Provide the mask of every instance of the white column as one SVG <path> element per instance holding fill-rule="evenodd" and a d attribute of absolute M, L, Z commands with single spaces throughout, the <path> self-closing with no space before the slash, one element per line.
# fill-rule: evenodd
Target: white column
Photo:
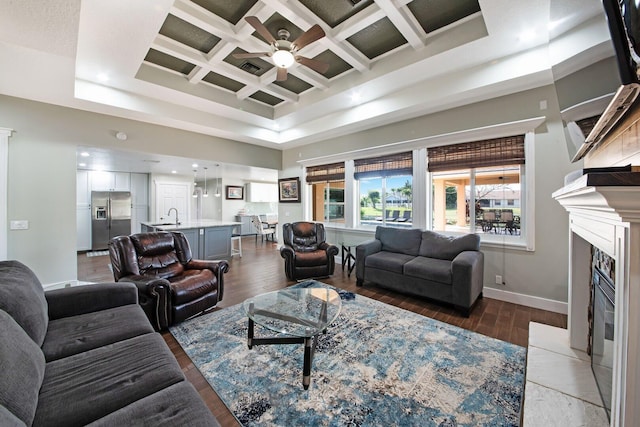
<path fill-rule="evenodd" d="M 7 232 L 8 228 L 7 216 L 8 212 L 8 145 L 12 130 L 5 128 L 0 128 L 0 260 L 6 260 L 8 256 L 7 246 L 8 236 Z"/>

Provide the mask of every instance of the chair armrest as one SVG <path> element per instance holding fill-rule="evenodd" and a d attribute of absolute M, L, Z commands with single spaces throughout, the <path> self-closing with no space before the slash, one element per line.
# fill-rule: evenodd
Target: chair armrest
<path fill-rule="evenodd" d="M 229 268 L 229 263 L 225 260 L 199 260 L 193 259 L 186 264 L 186 269 L 201 269 L 199 270 L 207 269 L 211 270 L 214 274 L 216 276 L 218 289 L 217 288 L 218 296 L 218 301 L 222 300 L 224 291 L 224 273 L 228 272 Z"/>
<path fill-rule="evenodd" d="M 328 257 L 336 257 L 339 252 L 339 248 L 335 245 L 325 242 L 321 242 L 318 247 L 321 249 L 326 251 Z"/>
<path fill-rule="evenodd" d="M 357 280 L 362 281 L 364 280 L 365 264 L 365 258 L 371 254 L 379 252 L 382 248 L 382 244 L 380 240 L 374 239 L 363 242 L 356 246 L 356 276 Z"/>
<path fill-rule="evenodd" d="M 458 306 L 468 308 L 473 304 L 475 300 L 483 290 L 484 260 L 484 254 L 479 251 L 464 251 L 455 257 L 452 263 L 452 295 L 453 303 Z"/>
<path fill-rule="evenodd" d="M 185 265 L 186 269 L 197 269 L 201 270 L 204 269 L 208 269 L 213 271 L 216 275 L 220 269 L 222 273 L 228 272 L 229 268 L 228 262 L 224 260 L 203 260 L 193 259 Z"/>
<path fill-rule="evenodd" d="M 166 329 L 171 323 L 171 297 L 170 284 L 168 280 L 159 278 L 137 275 L 129 275 L 121 277 L 119 283 L 132 283 L 137 289 L 139 304 L 147 316 L 154 329 L 159 330 Z"/>
<path fill-rule="evenodd" d="M 45 292 L 45 296 L 48 305 L 49 319 L 56 319 L 109 309 L 125 305 L 138 303 L 138 294 L 134 285 L 127 283 L 101 283 L 97 284 L 85 285 L 53 290 Z"/>
<path fill-rule="evenodd" d="M 295 259 L 295 251 L 292 247 L 287 245 L 283 245 L 280 249 L 280 253 L 281 257 L 285 259 L 285 260 L 292 261 Z"/>

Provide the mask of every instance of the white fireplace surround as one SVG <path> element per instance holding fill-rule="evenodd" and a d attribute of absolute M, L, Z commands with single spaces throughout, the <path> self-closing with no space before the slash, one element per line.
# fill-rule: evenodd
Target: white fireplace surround
<path fill-rule="evenodd" d="M 591 245 L 596 246 L 616 261 L 615 281 L 616 285 L 613 380 L 611 426 L 637 426 L 640 419 L 640 186 L 602 185 L 590 185 L 589 175 L 585 175 L 554 193 L 553 197 L 570 213 L 569 260 L 568 330 L 571 348 L 586 352 L 588 340 L 588 313 L 591 273 Z M 612 176 L 614 184 L 616 176 Z"/>

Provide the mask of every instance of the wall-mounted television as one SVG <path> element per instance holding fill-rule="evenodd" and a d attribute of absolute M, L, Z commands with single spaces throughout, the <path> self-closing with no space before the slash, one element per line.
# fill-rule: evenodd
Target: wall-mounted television
<path fill-rule="evenodd" d="M 639 2 L 635 0 L 602 0 L 615 52 L 618 69 L 622 83 L 611 101 L 582 145 L 573 158 L 573 162 L 580 160 L 592 149 L 599 145 L 607 134 L 626 113 L 640 93 L 640 79 L 638 73 L 640 65 L 640 29 Z"/>

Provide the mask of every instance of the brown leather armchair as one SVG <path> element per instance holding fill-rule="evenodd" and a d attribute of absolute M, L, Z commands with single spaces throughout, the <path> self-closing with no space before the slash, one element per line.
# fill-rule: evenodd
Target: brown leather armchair
<path fill-rule="evenodd" d="M 161 330 L 213 307 L 223 298 L 223 275 L 230 268 L 226 261 L 210 261 L 193 259 L 187 239 L 182 232 L 150 232 L 112 238 L 108 245 L 115 281 L 126 281 L 135 283 L 138 288 L 139 302 L 156 330 Z"/>
<path fill-rule="evenodd" d="M 335 257 L 339 251 L 337 246 L 327 243 L 323 224 L 310 222 L 295 222 L 283 224 L 283 238 L 284 244 L 280 250 L 280 254 L 285 260 L 285 272 L 288 279 L 293 280 L 308 278 L 326 277 L 333 274 L 335 266 Z"/>

